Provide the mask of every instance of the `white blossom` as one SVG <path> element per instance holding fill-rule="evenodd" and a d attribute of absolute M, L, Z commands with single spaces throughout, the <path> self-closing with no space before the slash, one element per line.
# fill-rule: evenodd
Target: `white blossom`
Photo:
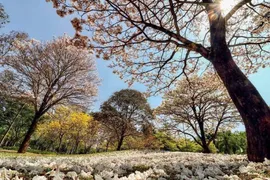
<path fill-rule="evenodd" d="M 269 172 L 270 168 L 268 161 L 261 163 L 256 163 L 248 162 L 246 156 L 242 155 L 232 155 L 212 154 L 206 155 L 202 153 L 167 152 L 124 151 L 119 152 L 113 152 L 88 156 L 87 155 L 74 157 L 68 156 L 38 156 L 34 158 L 25 156 L 9 157 L 0 157 L 0 164 L 0 178 L 2 180 L 17 180 L 22 177 L 27 176 L 35 180 L 42 180 L 49 179 L 60 180 L 68 178 L 75 179 L 82 178 L 100 180 L 137 180 L 158 179 L 156 180 L 172 179 L 187 180 L 185 179 L 218 180 L 238 180 L 244 177 L 248 179 L 267 179 L 265 172 Z M 52 169 L 49 173 L 47 169 Z"/>

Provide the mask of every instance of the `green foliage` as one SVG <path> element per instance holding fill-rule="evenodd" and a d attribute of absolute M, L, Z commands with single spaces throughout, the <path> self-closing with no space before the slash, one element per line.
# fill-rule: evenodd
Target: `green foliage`
<path fill-rule="evenodd" d="M 163 132 L 159 131 L 155 133 L 155 137 L 157 138 L 161 145 L 160 144 L 160 149 L 168 151 L 179 151 L 178 144 L 174 138 L 167 134 Z"/>
<path fill-rule="evenodd" d="M 195 142 L 189 139 L 185 138 L 175 138 L 163 132 L 159 131 L 160 132 L 155 133 L 155 137 L 158 139 L 159 143 L 159 149 L 169 151 L 173 151 L 190 152 L 203 152 L 203 148 Z M 212 154 L 217 152 L 217 149 L 213 143 L 210 143 L 209 148 Z"/>
<path fill-rule="evenodd" d="M 180 151 L 187 152 L 202 152 L 202 150 L 201 146 L 196 143 L 195 142 L 188 139 L 187 139 L 182 138 L 178 140 L 178 147 Z"/>
<path fill-rule="evenodd" d="M 0 129 L 0 133 L 1 141 L 7 132 L 6 138 L 3 141 L 3 145 L 7 146 L 11 146 L 18 145 L 22 139 L 24 135 L 28 129 L 31 123 L 32 117 L 33 119 L 34 112 L 33 108 L 24 103 L 10 99 L 2 98 L 0 102 L 0 122 L 1 126 Z"/>
<path fill-rule="evenodd" d="M 147 100 L 142 93 L 136 90 L 128 89 L 124 89 L 114 93 L 107 101 L 102 104 L 101 108 L 101 112 L 94 113 L 94 118 L 100 122 L 104 126 L 107 133 L 108 139 L 112 140 L 117 141 L 117 150 L 121 150 L 123 144 L 128 137 L 134 137 L 139 136 L 143 134 L 147 136 L 148 132 L 146 131 L 151 131 L 150 122 L 153 118 L 152 111 L 149 104 L 148 104 Z"/>
<path fill-rule="evenodd" d="M 235 132 L 228 131 L 224 132 L 218 133 L 217 140 L 216 138 L 215 144 L 220 153 L 231 154 L 244 154 L 246 153 L 247 143 L 246 136 L 245 132 Z"/>

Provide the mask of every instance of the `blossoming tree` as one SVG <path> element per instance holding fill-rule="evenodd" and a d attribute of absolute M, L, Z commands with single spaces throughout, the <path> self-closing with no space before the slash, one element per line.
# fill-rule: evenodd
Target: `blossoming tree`
<path fill-rule="evenodd" d="M 47 146 L 59 152 L 64 153 L 62 152 L 69 153 L 78 153 L 79 148 L 80 146 L 84 147 L 83 152 L 81 148 L 79 152 L 88 153 L 91 147 L 97 143 L 97 139 L 98 131 L 99 124 L 92 117 L 85 113 L 81 112 L 81 110 L 74 107 L 64 107 L 62 106 L 57 108 L 54 114 L 51 113 L 51 121 L 49 121 L 39 124 L 37 134 L 38 134 L 37 139 L 38 144 L 43 146 Z"/>
<path fill-rule="evenodd" d="M 84 45 L 88 43 L 86 36 L 82 36 L 83 29 L 91 32 L 89 46 L 97 48 L 97 55 L 105 59 L 114 60 L 112 66 L 121 77 L 127 76 L 131 83 L 136 80 L 144 83 L 156 91 L 169 87 L 178 77 L 191 73 L 200 65 L 210 64 L 215 69 L 222 80 L 242 117 L 246 128 L 248 143 L 248 159 L 254 161 L 262 161 L 266 158 L 270 158 L 270 112 L 269 108 L 254 86 L 248 79 L 245 73 L 255 72 L 258 68 L 268 66 L 269 52 L 269 3 L 264 0 L 176 0 L 159 1 L 155 0 L 98 0 L 94 1 L 88 0 L 45 0 L 53 3 L 60 17 L 77 11 L 79 15 L 72 20 L 72 24 L 77 32 L 75 38 Z"/>
<path fill-rule="evenodd" d="M 64 36 L 46 43 L 41 43 L 34 40 L 17 41 L 13 46 L 13 49 L 3 59 L 1 63 L 3 64 L 5 69 L 10 69 L 15 75 L 17 81 L 21 83 L 20 91 L 30 95 L 32 97 L 30 103 L 34 106 L 35 112 L 31 125 L 18 151 L 20 153 L 24 153 L 27 149 L 31 136 L 34 132 L 41 117 L 54 106 L 60 104 L 75 104 L 86 108 L 96 94 L 98 81 L 95 69 L 95 63 L 93 58 L 89 54 L 88 50 L 78 48 L 73 45 L 68 37 Z"/>
<path fill-rule="evenodd" d="M 159 119 L 163 124 L 165 129 L 172 132 L 177 132 L 188 136 L 203 148 L 203 153 L 210 153 L 210 145 L 216 138 L 220 129 L 228 130 L 236 126 L 236 122 L 240 122 L 239 114 L 228 95 L 220 85 L 220 82 L 216 76 L 209 74 L 202 77 L 194 76 L 189 79 L 189 82 L 184 79 L 178 82 L 175 89 L 165 94 L 163 102 L 154 112 L 159 115 Z"/>

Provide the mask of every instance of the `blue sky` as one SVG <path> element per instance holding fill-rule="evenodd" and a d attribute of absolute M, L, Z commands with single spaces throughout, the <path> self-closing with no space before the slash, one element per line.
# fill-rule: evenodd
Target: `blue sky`
<path fill-rule="evenodd" d="M 1 33 L 4 32 L 8 32 L 12 30 L 22 31 L 26 32 L 33 38 L 40 40 L 49 40 L 56 36 L 60 36 L 66 33 L 73 37 L 74 31 L 70 23 L 70 19 L 68 17 L 64 18 L 59 17 L 55 12 L 50 3 L 46 3 L 45 0 L 0 0 L 0 1 L 4 6 L 6 11 L 10 17 L 10 23 L 1 29 Z M 127 87 L 127 85 L 115 75 L 112 73 L 112 69 L 108 68 L 107 66 L 109 62 L 101 60 L 97 60 L 97 66 L 99 75 L 102 80 L 102 84 L 99 88 L 99 95 L 97 101 L 94 105 L 93 109 L 98 110 L 101 103 L 109 98 L 114 92 L 122 89 Z M 257 74 L 255 74 L 250 76 L 250 80 L 252 81 L 263 97 L 270 106 L 270 68 L 261 69 Z M 152 97 L 148 99 L 152 107 L 156 107 L 160 104 L 162 99 L 159 97 Z M 146 88 L 140 84 L 135 84 L 132 88 L 142 91 L 145 91 Z"/>
<path fill-rule="evenodd" d="M 8 32 L 12 30 L 23 31 L 29 34 L 31 38 L 39 40 L 49 40 L 55 37 L 63 35 L 65 33 L 71 36 L 74 36 L 74 31 L 71 25 L 69 17 L 65 18 L 62 18 L 58 16 L 50 3 L 46 3 L 45 0 L 0 0 L 9 16 L 10 23 L 0 30 L 3 32 Z M 121 80 L 116 75 L 112 73 L 112 69 L 108 68 L 109 62 L 101 60 L 97 60 L 97 67 L 99 75 L 102 81 L 99 90 L 99 95 L 97 101 L 94 105 L 93 110 L 98 110 L 101 104 L 106 100 L 115 92 L 128 87 L 128 85 Z M 152 107 L 158 106 L 161 102 L 161 97 L 152 97 L 148 99 Z M 130 88 L 133 88 L 141 91 L 145 91 L 146 89 L 142 84 L 136 84 Z"/>

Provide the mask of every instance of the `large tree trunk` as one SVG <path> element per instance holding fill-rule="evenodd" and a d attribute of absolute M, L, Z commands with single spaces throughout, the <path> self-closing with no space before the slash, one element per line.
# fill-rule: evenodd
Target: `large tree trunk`
<path fill-rule="evenodd" d="M 211 42 L 211 50 L 210 59 L 213 63 L 214 67 L 224 84 L 228 91 L 231 98 L 238 110 L 242 118 L 245 125 L 248 145 L 247 150 L 248 158 L 250 161 L 261 162 L 266 158 L 270 159 L 270 110 L 269 108 L 259 93 L 253 85 L 243 73 L 236 64 L 233 59 L 230 51 L 227 45 L 225 35 L 226 34 L 225 21 L 221 16 L 211 19 L 210 14 L 209 18 L 210 22 Z"/>
<path fill-rule="evenodd" d="M 203 149 L 203 153 L 211 153 L 211 149 L 210 151 L 209 147 L 205 142 L 202 147 Z"/>
<path fill-rule="evenodd" d="M 36 113 L 33 119 L 32 123 L 27 132 L 22 143 L 19 148 L 18 153 L 24 153 L 28 150 L 27 149 L 29 146 L 30 141 L 31 137 L 35 131 L 37 127 L 38 121 L 41 116 L 37 113 Z"/>
<path fill-rule="evenodd" d="M 251 82 L 247 78 L 240 70 L 232 59 L 231 59 L 226 62 L 220 63 L 213 63 L 217 72 L 221 78 L 225 85 L 233 101 L 242 117 L 246 130 L 248 146 L 247 151 L 248 156 L 249 160 L 257 162 L 262 162 L 266 158 L 270 159 L 270 111 L 267 105 Z"/>

